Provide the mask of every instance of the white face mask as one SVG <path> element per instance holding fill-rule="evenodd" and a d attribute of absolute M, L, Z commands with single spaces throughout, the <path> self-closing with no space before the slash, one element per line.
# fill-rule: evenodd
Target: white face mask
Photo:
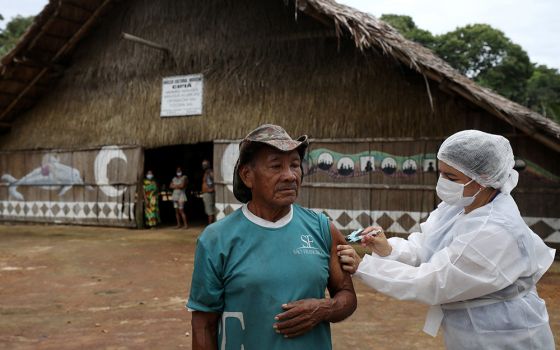
<path fill-rule="evenodd" d="M 180 177 L 181 175 L 182 177 L 182 172 L 177 172 L 176 175 Z"/>
<path fill-rule="evenodd" d="M 463 191 L 465 187 L 475 180 L 473 179 L 465 184 L 456 183 L 448 179 L 444 178 L 440 175 L 436 187 L 436 192 L 439 198 L 446 203 L 453 206 L 464 207 L 471 205 L 474 201 L 476 197 L 480 192 L 482 188 L 472 197 L 463 197 Z"/>
<path fill-rule="evenodd" d="M 153 179 L 153 174 L 147 174 L 146 177 L 148 179 Z"/>

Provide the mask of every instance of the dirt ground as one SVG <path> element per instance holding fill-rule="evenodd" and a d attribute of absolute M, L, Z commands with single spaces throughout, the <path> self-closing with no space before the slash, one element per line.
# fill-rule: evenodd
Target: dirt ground
<path fill-rule="evenodd" d="M 196 238 L 202 227 L 179 230 L 170 229 L 144 230 L 70 226 L 0 225 L 0 349 L 191 349 L 190 328 L 190 315 L 184 308 L 191 277 Z M 377 293 L 355 281 L 359 304 L 358 309 L 349 319 L 332 326 L 333 349 L 444 349 L 441 335 L 433 338 L 421 332 L 426 307 L 418 303 L 396 301 Z M 556 262 L 539 284 L 539 293 L 546 300 L 557 347 L 560 331 L 560 262 Z"/>

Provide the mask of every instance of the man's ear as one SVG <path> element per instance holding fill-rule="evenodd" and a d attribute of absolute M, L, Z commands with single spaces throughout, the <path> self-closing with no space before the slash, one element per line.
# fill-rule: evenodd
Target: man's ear
<path fill-rule="evenodd" d="M 239 173 L 241 179 L 247 188 L 251 189 L 254 179 L 254 174 L 253 170 L 251 166 L 246 164 L 246 165 L 241 166 Z"/>

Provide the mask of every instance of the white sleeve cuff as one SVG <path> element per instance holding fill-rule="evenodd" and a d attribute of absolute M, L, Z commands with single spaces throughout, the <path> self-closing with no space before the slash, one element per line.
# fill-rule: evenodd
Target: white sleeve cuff
<path fill-rule="evenodd" d="M 391 241 L 391 237 L 388 241 L 392 248 L 391 252 L 389 255 L 385 256 L 381 256 L 377 254 L 374 252 L 371 253 L 371 256 L 377 258 L 393 260 L 397 260 L 400 255 L 400 251 L 398 241 L 392 242 Z"/>

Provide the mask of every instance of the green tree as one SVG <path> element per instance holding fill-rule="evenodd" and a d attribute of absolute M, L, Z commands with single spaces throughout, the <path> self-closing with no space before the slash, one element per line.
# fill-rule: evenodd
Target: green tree
<path fill-rule="evenodd" d="M 34 16 L 25 17 L 17 15 L 10 22 L 9 21 L 4 29 L 0 29 L 0 57 L 3 56 L 13 48 L 16 44 L 18 40 L 21 36 L 31 24 L 34 18 Z M 0 21 L 3 21 L 4 19 L 2 15 L 0 15 Z"/>
<path fill-rule="evenodd" d="M 488 87 L 508 98 L 519 103 L 525 103 L 527 91 L 527 82 L 533 73 L 533 67 L 527 54 L 519 45 L 515 44 L 500 31 L 485 24 L 476 24 L 463 27 L 436 37 L 436 43 L 433 50 L 441 57 L 462 73 L 484 86 Z"/>
<path fill-rule="evenodd" d="M 487 87 L 516 102 L 527 105 L 528 97 L 528 83 L 533 74 L 534 67 L 525 51 L 518 45 L 514 43 L 500 31 L 485 24 L 468 25 L 441 35 L 433 35 L 428 31 L 418 28 L 411 17 L 391 14 L 381 16 L 381 20 L 386 21 L 396 29 L 405 37 L 421 44 L 432 50 L 460 72 L 483 86 Z M 551 85 L 543 83 L 542 73 L 538 81 L 533 83 L 533 91 L 537 85 L 543 88 Z M 539 100 L 547 106 L 552 102 Z M 549 116 L 551 111 L 547 110 Z"/>
<path fill-rule="evenodd" d="M 560 74 L 558 70 L 553 68 L 549 68 L 544 65 L 540 65 L 535 68 L 533 74 L 528 81 L 527 92 L 527 106 L 532 109 L 538 112 L 544 116 L 555 120 L 560 123 Z"/>
<path fill-rule="evenodd" d="M 545 116 L 560 122 L 560 73 L 556 70 L 542 65 L 536 66 L 530 62 L 528 55 L 520 46 L 515 44 L 500 31 L 484 24 L 468 25 L 442 35 L 433 36 L 429 31 L 418 28 L 411 17 L 389 14 L 380 18 L 394 27 L 406 38 L 417 42 L 431 49 L 457 70 L 482 85 L 490 88 L 510 99 L 526 106 Z"/>
<path fill-rule="evenodd" d="M 379 18 L 383 21 L 389 24 L 402 34 L 406 38 L 413 41 L 417 42 L 429 48 L 433 48 L 436 43 L 436 38 L 429 31 L 418 28 L 413 20 L 410 16 L 390 14 L 384 14 Z"/>

